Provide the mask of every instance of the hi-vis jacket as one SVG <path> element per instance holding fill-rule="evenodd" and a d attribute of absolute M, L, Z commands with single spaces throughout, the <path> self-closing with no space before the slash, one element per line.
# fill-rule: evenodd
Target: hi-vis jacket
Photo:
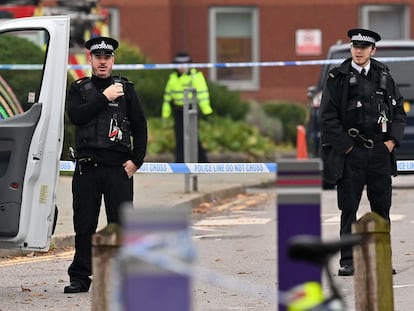
<path fill-rule="evenodd" d="M 189 88 L 195 88 L 197 93 L 197 99 L 200 110 L 203 115 L 208 115 L 213 112 L 210 103 L 208 88 L 203 73 L 193 68 L 187 73 L 180 75 L 176 71 L 170 74 L 165 90 L 162 108 L 162 117 L 165 118 L 171 117 L 173 106 L 183 107 L 184 103 L 184 89 Z"/>

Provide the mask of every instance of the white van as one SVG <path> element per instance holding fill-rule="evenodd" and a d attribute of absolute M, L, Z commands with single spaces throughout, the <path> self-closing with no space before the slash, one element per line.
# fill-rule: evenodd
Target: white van
<path fill-rule="evenodd" d="M 45 251 L 49 249 L 51 237 L 56 219 L 56 190 L 60 167 L 59 163 L 63 142 L 63 121 L 65 102 L 68 59 L 70 20 L 68 16 L 55 16 L 51 17 L 37 17 L 13 19 L 0 25 L 0 107 L 0 249 L 15 249 Z"/>

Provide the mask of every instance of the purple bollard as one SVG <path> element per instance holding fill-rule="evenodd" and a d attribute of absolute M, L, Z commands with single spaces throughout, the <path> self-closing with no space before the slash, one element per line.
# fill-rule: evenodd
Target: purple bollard
<path fill-rule="evenodd" d="M 139 256 L 123 256 L 119 265 L 120 275 L 120 289 L 118 297 L 123 307 L 122 311 L 137 311 L 141 310 L 162 311 L 168 310 L 173 311 L 191 311 L 191 282 L 188 276 L 173 272 L 165 268 L 170 258 L 177 260 L 176 250 L 181 248 L 186 244 L 190 245 L 191 239 L 187 239 L 185 234 L 179 238 L 175 237 L 188 230 L 190 210 L 183 208 L 175 208 L 171 209 L 163 208 L 125 208 L 123 220 L 123 247 L 127 248 L 136 245 L 141 246 L 148 241 L 147 237 L 158 239 L 162 242 L 147 251 L 155 251 L 154 263 Z"/>
<path fill-rule="evenodd" d="M 278 161 L 277 179 L 276 183 L 277 187 L 277 237 L 278 243 L 277 247 L 278 251 L 278 287 L 280 292 L 284 293 L 296 286 L 303 283 L 311 281 L 321 282 L 321 268 L 314 265 L 299 261 L 289 259 L 287 255 L 287 245 L 290 238 L 297 235 L 306 234 L 321 237 L 321 231 L 320 209 L 321 195 L 320 160 L 287 160 Z M 279 311 L 287 310 L 287 307 L 279 302 Z"/>

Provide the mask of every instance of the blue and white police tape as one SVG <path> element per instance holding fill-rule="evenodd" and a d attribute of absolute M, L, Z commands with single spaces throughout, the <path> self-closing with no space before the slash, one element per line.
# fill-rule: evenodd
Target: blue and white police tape
<path fill-rule="evenodd" d="M 115 265 L 117 269 L 127 262 L 131 262 L 131 259 L 136 259 L 144 261 L 162 269 L 205 282 L 214 286 L 224 288 L 249 295 L 258 297 L 272 303 L 277 303 L 277 294 L 275 290 L 264 286 L 238 279 L 229 275 L 224 275 L 211 270 L 191 265 L 191 263 L 195 258 L 195 250 L 194 246 L 191 242 L 191 233 L 188 229 L 183 232 L 157 233 L 146 236 L 141 236 L 138 240 L 128 243 L 120 249 Z M 286 304 L 286 295 L 279 294 L 279 303 Z M 176 249 L 179 244 L 179 250 Z"/>
<path fill-rule="evenodd" d="M 169 163 L 149 162 L 145 162 L 137 172 L 140 173 L 154 173 L 169 174 L 171 173 L 182 174 L 227 173 L 275 173 L 277 167 L 276 163 Z M 71 161 L 60 161 L 60 171 L 74 171 L 75 167 L 75 163 Z"/>
<path fill-rule="evenodd" d="M 323 60 L 314 60 L 292 61 L 279 61 L 257 62 L 237 62 L 215 63 L 199 63 L 177 64 L 172 63 L 158 64 L 116 64 L 113 66 L 113 70 L 139 70 L 170 69 L 175 69 L 179 67 L 186 66 L 196 68 L 220 68 L 243 67 L 274 67 L 297 66 L 322 65 L 329 64 L 340 64 L 345 59 L 325 59 Z M 34 64 L 0 64 L 0 70 L 42 70 L 44 65 Z M 384 62 L 401 62 L 414 61 L 414 57 L 378 57 L 377 60 Z M 86 70 L 90 69 L 90 64 L 81 64 L 77 65 L 73 64 L 68 64 L 68 70 Z"/>
<path fill-rule="evenodd" d="M 398 160 L 397 163 L 397 171 L 400 172 L 407 172 L 414 171 L 414 160 Z"/>
<path fill-rule="evenodd" d="M 277 173 L 277 163 L 172 163 L 150 162 L 145 162 L 137 172 L 140 173 L 183 174 L 226 173 Z M 414 160 L 399 160 L 397 163 L 397 168 L 398 172 L 414 172 Z M 75 163 L 71 161 L 60 161 L 60 171 L 75 171 Z"/>

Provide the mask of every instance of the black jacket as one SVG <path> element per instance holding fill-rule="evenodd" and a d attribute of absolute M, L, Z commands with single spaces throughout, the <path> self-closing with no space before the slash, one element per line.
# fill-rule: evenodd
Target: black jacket
<path fill-rule="evenodd" d="M 133 141 L 131 149 L 123 152 L 118 148 L 96 148 L 96 146 L 77 146 L 77 158 L 84 157 L 92 157 L 96 162 L 108 165 L 120 165 L 127 160 L 131 160 L 136 164 L 138 168 L 142 165 L 146 153 L 147 141 L 147 122 L 139 99 L 136 93 L 132 83 L 125 80 L 124 86 L 125 100 L 127 107 L 127 113 L 129 121 L 129 128 Z M 101 92 L 114 82 L 112 76 L 106 79 L 102 79 L 92 75 L 91 80 L 93 87 L 88 90 L 88 94 L 85 96 L 84 92 L 80 86 L 82 81 L 80 80 L 73 82 L 68 92 L 66 102 L 66 108 L 69 119 L 78 129 L 92 122 L 104 111 L 108 109 L 110 102 Z"/>
<path fill-rule="evenodd" d="M 323 92 L 320 109 L 320 113 L 319 117 L 321 130 L 321 157 L 323 161 L 324 169 L 324 181 L 331 183 L 335 183 L 342 176 L 346 151 L 356 143 L 347 133 L 348 128 L 344 128 L 346 111 L 348 106 L 348 96 L 350 81 L 352 75 L 351 64 L 352 59 L 348 58 L 338 67 L 331 70 Z M 385 139 L 383 140 L 391 139 L 395 141 L 397 147 L 401 143 L 404 131 L 406 115 L 403 106 L 403 99 L 392 77 L 388 74 L 384 101 L 388 107 L 391 117 Z M 374 80 L 379 86 L 379 80 L 380 72 L 384 70 L 388 72 L 388 68 L 384 64 L 371 58 L 371 69 Z M 396 163 L 396 158 L 394 152 L 392 154 L 393 167 L 394 165 L 393 173 L 395 176 L 397 172 Z"/>

